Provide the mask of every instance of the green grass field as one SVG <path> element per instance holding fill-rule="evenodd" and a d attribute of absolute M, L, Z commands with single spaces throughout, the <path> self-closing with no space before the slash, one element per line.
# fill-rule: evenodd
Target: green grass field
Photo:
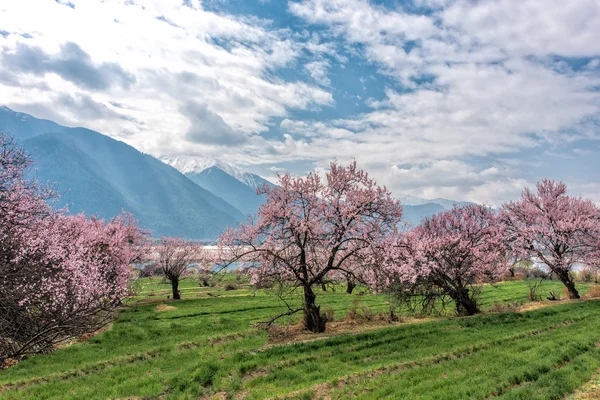
<path fill-rule="evenodd" d="M 242 283 L 237 290 L 224 291 L 224 285 L 235 281 L 234 275 L 228 275 L 215 287 L 200 288 L 194 279 L 182 283 L 182 301 L 166 300 L 170 288 L 156 280 L 141 280 L 139 296 L 129 302 L 109 329 L 91 338 L 64 347 L 51 354 L 32 357 L 0 373 L 0 399 L 211 398 L 294 398 L 303 399 L 324 398 L 465 399 L 469 398 L 556 399 L 569 395 L 595 378 L 600 367 L 600 301 L 546 302 L 548 306 L 521 312 L 492 313 L 503 304 L 527 303 L 529 290 L 526 282 L 510 282 L 484 286 L 481 298 L 484 315 L 463 318 L 449 317 L 422 320 L 405 317 L 396 323 L 379 320 L 375 315 L 389 311 L 389 299 L 383 295 L 361 294 L 346 295 L 342 289 L 320 293 L 317 302 L 336 316 L 330 331 L 320 335 L 297 333 L 298 314 L 280 323 L 279 334 L 287 329 L 294 334 L 283 340 L 278 336 L 270 340 L 266 332 L 255 328 L 253 324 L 285 311 L 285 305 L 271 293 L 255 292 Z M 544 282 L 542 293 L 563 292 L 560 282 Z M 358 310 L 359 319 L 343 320 L 350 309 Z M 579 284 L 582 294 L 591 286 Z"/>

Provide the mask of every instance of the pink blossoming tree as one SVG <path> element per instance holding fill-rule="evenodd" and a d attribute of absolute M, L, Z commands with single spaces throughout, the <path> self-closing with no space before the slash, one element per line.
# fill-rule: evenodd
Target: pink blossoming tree
<path fill-rule="evenodd" d="M 493 211 L 486 207 L 477 205 L 468 205 L 461 207 L 457 207 L 424 220 L 422 224 L 396 239 L 396 245 L 387 254 L 385 273 L 378 283 L 385 290 L 392 290 L 404 304 L 425 312 L 432 312 L 440 301 L 444 305 L 448 298 L 453 299 L 458 315 L 472 315 L 479 312 L 476 296 L 478 292 L 476 285 L 482 282 L 496 280 L 508 267 L 505 256 L 505 247 L 496 216 Z"/>
<path fill-rule="evenodd" d="M 506 239 L 516 255 L 523 259 L 535 260 L 542 263 L 561 280 L 566 287 L 570 298 L 580 298 L 570 271 L 577 265 L 597 269 L 600 265 L 600 209 L 590 200 L 567 195 L 567 189 L 565 183 L 548 180 L 543 180 L 536 185 L 535 192 L 526 187 L 519 200 L 507 203 L 502 206 L 501 221 L 504 227 Z"/>
<path fill-rule="evenodd" d="M 394 231 L 401 220 L 402 208 L 399 202 L 393 199 L 389 191 L 379 186 L 363 171 L 358 169 L 355 162 L 345 167 L 333 162 L 323 180 L 318 174 L 310 173 L 303 177 L 293 177 L 289 174 L 280 175 L 277 186 L 259 190 L 267 196 L 266 203 L 261 207 L 255 220 L 225 233 L 219 241 L 223 266 L 240 261 L 252 264 L 249 270 L 253 283 L 268 281 L 301 288 L 303 295 L 303 307 L 289 312 L 303 311 L 305 328 L 316 333 L 325 330 L 326 320 L 316 302 L 314 287 L 325 281 L 335 272 L 359 279 L 373 264 L 384 238 Z"/>
<path fill-rule="evenodd" d="M 45 202 L 53 192 L 25 178 L 30 164 L 29 158 L 7 135 L 0 135 L 0 358 L 14 358 L 51 350 L 57 343 L 98 329 L 110 319 L 112 310 L 119 305 L 126 294 L 131 271 L 130 264 L 141 257 L 145 251 L 146 235 L 138 229 L 131 216 L 125 214 L 107 223 L 99 219 L 65 215 L 62 211 L 55 211 Z"/>
<path fill-rule="evenodd" d="M 165 279 L 170 282 L 172 289 L 172 298 L 178 301 L 181 297 L 179 289 L 179 283 L 181 278 L 186 272 L 191 264 L 195 262 L 203 262 L 206 258 L 200 245 L 194 243 L 180 238 L 163 237 L 155 249 L 158 260 L 158 265 Z"/>

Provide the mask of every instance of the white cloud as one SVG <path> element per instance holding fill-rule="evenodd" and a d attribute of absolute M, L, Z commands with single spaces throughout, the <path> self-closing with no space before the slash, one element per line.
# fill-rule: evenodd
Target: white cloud
<path fill-rule="evenodd" d="M 67 43 L 73 43 L 89 57 L 89 65 L 117 66 L 136 80 L 127 87 L 110 87 L 102 81 L 93 87 L 77 84 L 82 81 L 48 68 L 34 71 L 15 64 L 11 71 L 22 82 L 46 82 L 49 90 L 28 90 L 0 83 L 0 103 L 9 104 L 16 108 L 34 101 L 54 109 L 72 124 L 81 124 L 110 135 L 120 137 L 144 151 L 156 154 L 172 154 L 190 146 L 200 152 L 216 152 L 214 148 L 186 143 L 189 124 L 197 124 L 203 116 L 208 118 L 207 127 L 219 120 L 238 135 L 251 135 L 266 130 L 272 118 L 286 116 L 289 110 L 334 105 L 331 92 L 305 82 L 287 82 L 275 77 L 272 72 L 294 61 L 304 45 L 293 40 L 291 32 L 269 28 L 269 22 L 255 18 L 204 11 L 201 2 L 188 2 L 189 7 L 178 1 L 138 2 L 119 0 L 72 0 L 74 8 L 43 0 L 5 0 L 0 7 L 0 27 L 10 34 L 0 37 L 1 63 L 6 64 L 19 48 L 37 48 L 43 54 L 59 54 Z M 115 100 L 126 107 L 119 110 L 104 101 L 113 112 L 123 114 L 144 124 L 118 124 L 108 119 L 102 120 L 87 118 L 85 114 L 74 115 L 53 101 L 58 94 L 84 98 L 89 97 Z M 208 105 L 208 112 L 190 116 L 182 112 L 190 102 Z"/>
<path fill-rule="evenodd" d="M 320 122 L 317 132 L 340 127 L 355 133 L 340 140 L 329 140 L 324 134 L 292 139 L 315 149 L 311 158 L 318 164 L 339 154 L 347 154 L 375 172 L 382 181 L 400 193 L 410 190 L 424 196 L 451 195 L 494 203 L 518 192 L 527 181 L 518 169 L 508 169 L 492 174 L 490 170 L 477 172 L 478 159 L 513 154 L 527 148 L 584 139 L 599 139 L 600 109 L 600 77 L 592 61 L 584 70 L 575 71 L 565 62 L 554 57 L 592 57 L 600 55 L 599 43 L 596 39 L 600 33 L 600 3 L 594 0 L 517 2 L 421 1 L 416 5 L 433 7 L 435 11 L 427 15 L 411 14 L 400 9 L 391 10 L 364 0 L 305 0 L 292 3 L 291 11 L 309 23 L 327 26 L 347 42 L 364 46 L 366 58 L 384 74 L 395 78 L 404 90 L 388 88 L 384 100 L 367 102 L 374 110 L 351 118 Z M 393 166 L 406 163 L 422 166 L 392 172 Z M 286 124 L 291 132 L 297 131 L 300 124 L 291 121 Z M 298 148 L 296 143 L 288 143 L 288 148 Z"/>
<path fill-rule="evenodd" d="M 62 123 L 83 125 L 123 139 L 143 150 L 157 155 L 196 154 L 216 157 L 225 152 L 239 164 L 260 166 L 271 178 L 278 165 L 293 163 L 296 173 L 324 166 L 333 158 L 343 161 L 355 160 L 398 194 L 410 193 L 426 197 L 446 196 L 495 204 L 517 195 L 533 178 L 517 159 L 522 152 L 546 146 L 560 149 L 562 143 L 600 139 L 600 40 L 600 3 L 596 0 L 531 0 L 525 1 L 413 0 L 413 5 L 431 9 L 431 13 L 415 13 L 413 9 L 379 5 L 367 0 L 301 0 L 289 2 L 289 12 L 306 22 L 304 26 L 285 29 L 255 17 L 207 11 L 200 0 L 139 2 L 128 0 L 72 0 L 75 9 L 47 0 L 3 0 L 0 6 L 0 25 L 9 35 L 0 35 L 1 64 L 12 58 L 12 68 L 0 72 L 0 102 L 55 115 Z M 331 78 L 339 66 L 349 75 L 348 61 L 360 60 L 359 90 L 368 108 L 356 115 L 335 117 L 333 93 L 346 93 L 351 100 L 360 98 L 345 87 L 332 87 Z M 68 42 L 75 42 L 87 55 L 83 68 L 97 78 L 97 84 L 85 86 L 56 63 Z M 36 47 L 51 65 L 29 70 L 17 62 L 19 46 Z M 596 197 L 599 190 L 582 175 L 572 179 L 575 189 Z M 282 68 L 295 68 L 302 80 L 277 78 L 275 72 Z M 264 139 L 259 135 L 278 121 L 282 135 Z M 121 85 L 103 80 L 102 67 L 121 79 Z M 295 119 L 292 111 L 326 109 L 327 119 L 304 111 Z M 377 99 L 368 89 L 386 82 L 385 94 Z M 579 57 L 580 68 L 571 67 L 569 57 Z M 365 74 L 362 63 L 376 68 Z"/>
<path fill-rule="evenodd" d="M 578 57 L 593 56 L 600 53 L 600 42 L 598 38 L 600 22 L 600 3 L 595 0 L 564 1 L 560 0 L 530 0 L 524 1 L 502 0 L 478 2 L 459 0 L 443 11 L 441 17 L 445 27 L 456 29 L 469 35 L 473 44 L 479 47 L 494 47 L 513 56 L 533 56 L 561 55 L 567 57 Z"/>
<path fill-rule="evenodd" d="M 326 60 L 318 60 L 320 61 L 315 61 L 305 64 L 304 68 L 306 69 L 315 82 L 322 86 L 329 86 L 331 82 L 328 76 L 328 68 L 330 67 L 330 63 Z"/>

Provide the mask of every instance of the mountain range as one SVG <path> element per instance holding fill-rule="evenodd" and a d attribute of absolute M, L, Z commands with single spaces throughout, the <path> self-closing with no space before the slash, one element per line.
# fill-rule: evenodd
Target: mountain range
<path fill-rule="evenodd" d="M 0 130 L 8 133 L 17 138 L 26 150 L 31 153 L 35 162 L 32 174 L 40 181 L 56 182 L 60 196 L 56 206 L 66 205 L 71 213 L 84 213 L 109 219 L 125 210 L 131 212 L 138 220 L 140 225 L 153 231 L 153 236 L 180 236 L 192 239 L 211 241 L 227 228 L 238 224 L 257 211 L 265 197 L 256 193 L 258 187 L 274 185 L 263 178 L 217 159 L 193 156 L 164 157 L 159 160 L 122 142 L 85 128 L 69 128 L 48 120 L 39 119 L 27 114 L 13 111 L 7 107 L 0 107 Z M 411 196 L 405 196 L 401 198 L 404 208 L 404 219 L 413 225 L 418 224 L 423 218 L 451 208 L 454 204 L 467 204 L 444 199 L 427 200 Z"/>
<path fill-rule="evenodd" d="M 425 218 L 444 211 L 452 209 L 454 205 L 459 206 L 467 205 L 473 203 L 466 202 L 462 202 L 439 198 L 433 199 L 425 199 L 408 195 L 400 197 L 401 203 L 403 207 L 403 219 L 408 222 L 413 226 L 417 225 Z"/>
<path fill-rule="evenodd" d="M 446 210 L 452 209 L 455 205 L 460 207 L 466 205 L 474 203 L 469 202 L 456 201 L 440 198 L 430 199 L 426 199 L 409 195 L 406 195 L 399 198 L 404 206 L 417 206 L 429 204 L 436 204 L 441 206 Z"/>
<path fill-rule="evenodd" d="M 57 206 L 67 205 L 71 213 L 83 212 L 106 218 L 110 218 L 126 210 L 132 213 L 143 227 L 151 229 L 156 237 L 166 235 L 211 240 L 227 227 L 234 225 L 245 219 L 244 214 L 222 199 L 191 181 L 176 169 L 126 144 L 94 131 L 83 128 L 69 128 L 2 107 L 0 111 L 0 130 L 7 132 L 18 139 L 26 150 L 32 154 L 35 161 L 33 173 L 41 181 L 57 182 L 60 195 Z"/>

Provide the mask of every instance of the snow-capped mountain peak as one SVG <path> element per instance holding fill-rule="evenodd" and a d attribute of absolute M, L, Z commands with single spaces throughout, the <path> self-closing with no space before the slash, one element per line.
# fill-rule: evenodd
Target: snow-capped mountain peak
<path fill-rule="evenodd" d="M 208 157 L 184 156 L 175 156 L 171 157 L 161 157 L 162 161 L 174 167 L 183 173 L 199 173 L 216 165 L 219 168 L 232 175 L 241 175 L 245 172 L 240 168 L 234 166 L 217 159 Z"/>
<path fill-rule="evenodd" d="M 214 158 L 194 156 L 174 156 L 172 157 L 161 157 L 160 159 L 165 163 L 172 166 L 184 174 L 198 174 L 212 167 L 216 167 L 241 182 L 255 189 L 262 185 L 264 181 L 262 178 L 254 174 L 247 172 L 243 169 Z"/>

